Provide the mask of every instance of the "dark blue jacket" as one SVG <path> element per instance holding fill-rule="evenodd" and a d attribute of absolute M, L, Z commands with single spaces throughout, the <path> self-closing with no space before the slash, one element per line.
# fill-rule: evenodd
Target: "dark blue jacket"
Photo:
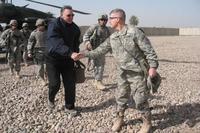
<path fill-rule="evenodd" d="M 80 34 L 80 30 L 78 26 L 74 23 L 70 24 L 66 23 L 59 17 L 54 20 L 51 21 L 48 26 L 47 39 L 47 56 L 51 57 L 55 59 L 66 59 L 67 57 L 70 58 L 73 51 L 74 52 L 79 52 L 79 47 L 80 43 L 79 40 Z"/>

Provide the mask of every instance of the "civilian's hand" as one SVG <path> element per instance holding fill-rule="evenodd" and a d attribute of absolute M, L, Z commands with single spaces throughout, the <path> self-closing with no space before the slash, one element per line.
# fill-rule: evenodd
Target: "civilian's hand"
<path fill-rule="evenodd" d="M 73 52 L 71 56 L 71 58 L 75 61 L 79 60 L 78 56 L 79 54 L 80 53 Z"/>
<path fill-rule="evenodd" d="M 156 76 L 157 72 L 156 73 L 156 68 L 150 68 L 149 71 L 149 76 L 152 77 Z"/>
<path fill-rule="evenodd" d="M 81 60 L 79 59 L 84 58 L 84 54 L 83 53 L 79 53 L 73 52 L 71 56 L 71 57 L 74 61 Z"/>

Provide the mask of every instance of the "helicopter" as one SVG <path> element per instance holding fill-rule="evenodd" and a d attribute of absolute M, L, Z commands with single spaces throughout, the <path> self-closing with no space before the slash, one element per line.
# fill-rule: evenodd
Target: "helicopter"
<path fill-rule="evenodd" d="M 30 4 L 28 4 L 20 7 L 21 6 L 16 6 L 12 4 L 12 0 L 10 0 L 10 4 L 8 1 L 9 0 L 0 0 L 0 23 L 6 23 L 8 24 L 11 19 L 14 19 L 18 21 L 19 25 L 20 25 L 24 22 L 26 22 L 30 24 L 34 25 L 36 21 L 38 18 L 42 18 L 48 21 L 48 20 L 52 20 L 50 19 L 55 18 L 52 13 L 47 13 L 37 10 L 29 8 L 26 7 Z M 49 6 L 60 9 L 61 7 L 49 4 L 36 1 L 32 0 L 25 0 L 27 1 L 36 3 L 44 5 Z M 76 13 L 87 15 L 91 14 L 89 13 L 83 12 L 78 10 L 72 10 Z"/>
<path fill-rule="evenodd" d="M 9 27 L 8 23 L 9 25 L 10 20 L 14 19 L 17 20 L 18 24 L 18 28 L 21 28 L 21 26 L 23 22 L 27 22 L 29 24 L 29 28 L 32 30 L 35 29 L 35 23 L 38 18 L 42 18 L 46 20 L 47 24 L 51 19 L 55 18 L 52 13 L 47 13 L 37 10 L 29 8 L 26 7 L 30 4 L 28 4 L 20 7 L 21 6 L 14 6 L 16 5 L 12 4 L 12 0 L 10 0 L 10 4 L 8 1 L 9 0 L 0 0 L 0 24 L 3 23 L 7 24 L 8 25 L 4 27 Z M 49 6 L 60 9 L 61 7 L 49 4 L 36 1 L 32 0 L 25 0 L 27 1 L 44 5 Z M 3 46 L 1 46 L 1 41 L 0 43 L 0 53 L 6 53 L 7 51 L 5 47 Z M 91 13 L 84 12 L 77 10 L 75 10 L 73 9 L 74 12 L 77 13 L 85 15 L 89 15 Z"/>

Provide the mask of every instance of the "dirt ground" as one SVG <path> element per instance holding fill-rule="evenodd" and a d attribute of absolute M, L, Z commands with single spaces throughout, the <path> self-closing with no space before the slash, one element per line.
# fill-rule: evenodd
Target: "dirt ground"
<path fill-rule="evenodd" d="M 40 85 L 40 80 L 35 79 L 35 65 L 30 65 L 29 67 L 25 67 L 23 62 L 21 72 L 22 78 L 18 80 L 13 76 L 10 75 L 8 67 L 1 55 L 0 64 L 0 132 L 4 133 L 27 133 L 34 132 L 43 133 L 48 132 L 83 133 L 110 133 L 116 105 L 114 97 L 114 92 L 117 87 L 116 80 L 116 65 L 113 57 L 109 54 L 106 55 L 106 63 L 104 75 L 104 83 L 108 88 L 104 91 L 99 91 L 94 88 L 93 83 L 93 72 L 86 72 L 87 79 L 84 84 L 78 84 L 76 92 L 76 106 L 81 115 L 74 118 L 69 118 L 65 113 L 63 107 L 64 103 L 63 90 L 63 86 L 56 97 L 56 108 L 51 113 L 47 106 L 47 97 L 48 87 Z M 200 51 L 200 36 L 164 36 L 162 37 L 149 37 L 150 40 L 159 58 L 159 68 L 158 70 L 162 78 L 162 82 L 157 94 L 151 96 L 150 104 L 153 108 L 152 113 L 153 132 L 158 133 L 200 133 Z M 131 109 L 127 109 L 125 116 L 125 124 L 120 132 L 123 133 L 132 132 L 136 132 L 140 129 L 141 122 L 131 118 Z M 86 62 L 86 58 L 81 61 Z"/>

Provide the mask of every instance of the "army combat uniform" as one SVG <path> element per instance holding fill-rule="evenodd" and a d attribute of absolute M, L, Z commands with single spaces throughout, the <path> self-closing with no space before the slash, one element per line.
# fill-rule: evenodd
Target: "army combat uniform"
<path fill-rule="evenodd" d="M 38 69 L 37 76 L 43 80 L 45 84 L 46 80 L 46 73 L 45 58 L 45 54 L 44 56 L 46 43 L 47 36 L 47 32 L 46 30 L 44 31 L 40 31 L 36 29 L 37 30 L 34 30 L 31 34 L 29 38 L 28 43 L 27 50 L 28 48 L 28 54 L 29 54 L 33 55 L 34 63 L 38 65 Z"/>
<path fill-rule="evenodd" d="M 122 30 L 117 32 L 114 32 L 107 40 L 96 49 L 85 54 L 86 57 L 95 58 L 102 55 L 106 54 L 108 51 L 112 50 L 112 53 L 117 62 L 118 65 L 117 70 L 117 75 L 118 87 L 116 90 L 116 96 L 115 94 L 117 104 L 117 108 L 118 116 L 122 118 L 118 119 L 120 124 L 118 124 L 120 127 L 124 116 L 124 112 L 126 108 L 129 97 L 131 93 L 135 102 L 136 108 L 142 114 L 149 114 L 150 112 L 148 103 L 149 91 L 147 88 L 146 80 L 147 78 L 141 66 L 140 62 L 147 60 L 148 63 L 150 67 L 157 68 L 158 66 L 157 56 L 154 50 L 151 45 L 150 41 L 145 37 L 144 33 L 139 30 L 136 28 L 132 27 L 124 26 Z M 147 115 L 148 117 L 151 115 Z"/>
<path fill-rule="evenodd" d="M 25 39 L 23 44 L 22 45 L 23 56 L 23 60 L 26 66 L 28 65 L 27 62 L 27 54 L 28 54 L 27 50 L 28 40 L 31 33 L 31 32 L 28 28 L 28 24 L 27 23 L 23 23 L 22 28 L 21 30 L 20 30 L 23 35 L 24 35 Z"/>
<path fill-rule="evenodd" d="M 91 26 L 86 32 L 83 37 L 83 41 L 87 44 L 89 42 L 92 46 L 92 50 L 96 49 L 99 45 L 105 41 L 110 35 L 110 32 L 107 26 L 101 26 L 100 24 L 96 24 L 98 25 Z M 98 86 L 98 82 L 101 89 L 105 88 L 102 83 L 104 67 L 105 63 L 105 55 L 102 55 L 97 58 L 93 59 L 94 71 L 95 85 Z M 99 19 L 106 19 L 107 22 L 107 16 L 108 15 L 101 15 Z M 106 18 L 104 18 L 105 16 Z"/>
<path fill-rule="evenodd" d="M 21 61 L 21 44 L 23 43 L 24 37 L 18 29 L 14 30 L 8 29 L 6 30 L 2 33 L 1 38 L 2 39 L 6 41 L 5 43 L 7 47 L 8 53 L 7 60 L 8 58 L 8 63 L 10 68 L 11 74 L 13 74 L 13 70 L 14 68 L 17 73 L 16 74 L 17 77 L 19 77 L 20 67 L 21 69 L 20 65 Z"/>

